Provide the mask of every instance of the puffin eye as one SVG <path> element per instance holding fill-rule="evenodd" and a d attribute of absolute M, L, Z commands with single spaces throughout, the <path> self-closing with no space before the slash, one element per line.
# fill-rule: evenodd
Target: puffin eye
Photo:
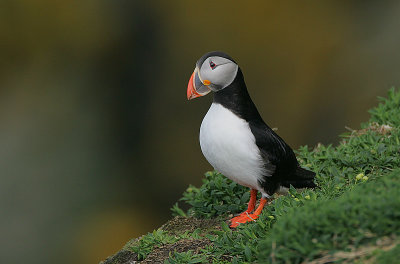
<path fill-rule="evenodd" d="M 217 66 L 215 63 L 210 60 L 210 66 L 212 70 Z"/>

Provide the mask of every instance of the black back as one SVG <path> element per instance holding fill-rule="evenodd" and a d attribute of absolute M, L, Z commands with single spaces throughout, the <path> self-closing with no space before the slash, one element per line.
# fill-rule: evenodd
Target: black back
<path fill-rule="evenodd" d="M 296 176 L 296 171 L 299 166 L 293 150 L 264 122 L 250 97 L 245 84 L 243 75 L 239 67 L 237 74 L 233 82 L 228 86 L 221 90 L 214 93 L 214 103 L 219 103 L 241 118 L 247 121 L 256 141 L 256 144 L 260 150 L 261 155 L 265 163 L 266 172 L 271 174 L 265 175 L 259 183 L 270 196 L 277 190 L 280 185 L 286 186 L 286 182 L 291 184 L 301 179 Z"/>

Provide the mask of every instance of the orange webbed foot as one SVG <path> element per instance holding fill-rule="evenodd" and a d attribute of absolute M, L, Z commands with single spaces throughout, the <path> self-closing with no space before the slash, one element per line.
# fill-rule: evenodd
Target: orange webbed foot
<path fill-rule="evenodd" d="M 255 214 L 244 213 L 243 215 L 243 213 L 237 217 L 230 219 L 231 223 L 230 227 L 233 228 L 235 228 L 241 224 L 243 224 L 251 221 L 255 221 L 259 216 Z"/>
<path fill-rule="evenodd" d="M 257 190 L 253 189 L 251 189 L 250 194 L 250 199 L 248 205 L 248 207 L 246 211 L 231 219 L 230 218 L 231 226 L 232 227 L 233 227 L 232 225 L 237 222 L 240 222 L 242 218 L 246 217 L 250 213 L 254 210 L 256 202 L 257 194 Z"/>
<path fill-rule="evenodd" d="M 243 212 L 237 216 L 232 218 L 233 219 L 228 220 L 232 223 L 234 223 L 238 221 L 242 218 L 246 216 L 246 214 L 248 214 L 247 212 Z"/>
<path fill-rule="evenodd" d="M 231 219 L 231 223 L 230 227 L 233 228 L 235 228 L 241 224 L 248 223 L 246 222 L 254 221 L 258 218 L 261 213 L 262 210 L 267 202 L 267 199 L 263 198 L 261 198 L 260 203 L 258 207 L 255 211 L 255 212 L 251 214 L 246 211 L 238 216 Z"/>

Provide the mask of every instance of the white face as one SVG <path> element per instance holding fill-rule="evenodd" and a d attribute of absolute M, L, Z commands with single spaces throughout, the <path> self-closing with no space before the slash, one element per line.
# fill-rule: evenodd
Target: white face
<path fill-rule="evenodd" d="M 210 81 L 212 83 L 208 86 L 211 90 L 216 91 L 220 90 L 226 87 L 232 83 L 236 76 L 238 69 L 238 65 L 230 60 L 229 59 L 217 56 L 213 56 L 206 59 L 201 66 L 199 70 L 199 76 L 202 82 L 206 80 Z"/>

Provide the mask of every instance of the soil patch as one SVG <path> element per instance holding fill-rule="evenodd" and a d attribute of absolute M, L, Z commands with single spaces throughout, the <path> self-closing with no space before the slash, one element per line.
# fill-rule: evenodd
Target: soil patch
<path fill-rule="evenodd" d="M 160 246 L 155 247 L 151 253 L 147 256 L 145 260 L 140 263 L 163 263 L 168 258 L 170 253 L 179 252 L 186 252 L 190 250 L 195 254 L 199 253 L 201 249 L 208 245 L 212 243 L 209 239 L 183 239 L 172 244 L 168 244 Z"/>
<path fill-rule="evenodd" d="M 199 239 L 183 239 L 171 244 L 167 244 L 155 246 L 151 253 L 142 261 L 138 261 L 138 255 L 128 249 L 133 245 L 136 244 L 140 241 L 141 237 L 138 238 L 133 239 L 126 244 L 123 249 L 114 255 L 109 257 L 100 264 L 123 264 L 146 263 L 163 263 L 169 256 L 170 252 L 186 252 L 190 250 L 195 254 L 199 253 L 200 249 L 204 248 L 213 242 L 205 238 Z M 191 217 L 186 217 L 176 216 L 159 228 L 166 231 L 171 235 L 178 235 L 186 232 L 190 233 L 195 231 L 196 229 L 200 229 L 201 231 L 199 235 L 204 235 L 208 233 L 212 230 L 221 230 L 220 222 L 226 220 L 221 218 L 213 219 L 203 219 Z"/>
<path fill-rule="evenodd" d="M 161 229 L 168 232 L 169 234 L 174 235 L 181 234 L 185 232 L 192 232 L 198 229 L 202 230 L 202 233 L 206 233 L 211 230 L 221 230 L 220 223 L 224 219 L 203 219 L 191 217 L 184 217 L 178 216 L 165 223 L 161 228 Z"/>
<path fill-rule="evenodd" d="M 137 254 L 128 250 L 122 250 L 113 256 L 109 257 L 104 261 L 99 263 L 104 264 L 130 264 L 137 263 L 138 256 L 137 255 Z"/>

